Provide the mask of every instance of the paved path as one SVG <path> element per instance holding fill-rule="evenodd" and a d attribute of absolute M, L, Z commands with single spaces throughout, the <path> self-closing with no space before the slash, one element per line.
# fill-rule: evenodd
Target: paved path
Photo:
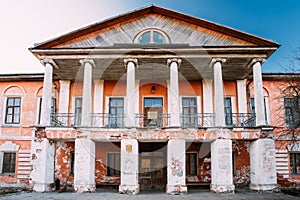
<path fill-rule="evenodd" d="M 190 190 L 188 194 L 184 195 L 169 195 L 161 191 L 152 191 L 142 192 L 137 195 L 122 195 L 117 193 L 117 190 L 109 189 L 111 190 L 97 189 L 97 192 L 91 193 L 80 194 L 70 191 L 62 193 L 53 192 L 43 193 L 37 193 L 33 192 L 31 193 L 25 192 L 21 192 L 13 194 L 9 194 L 4 196 L 0 196 L 0 199 L 7 200 L 65 200 L 115 200 L 174 200 L 178 199 L 189 200 L 249 200 L 288 200 L 299 199 L 299 197 L 295 197 L 288 195 L 280 193 L 273 193 L 269 192 L 259 193 L 253 191 L 245 190 L 239 190 L 234 194 L 213 194 L 206 190 L 199 190 L 194 189 Z"/>

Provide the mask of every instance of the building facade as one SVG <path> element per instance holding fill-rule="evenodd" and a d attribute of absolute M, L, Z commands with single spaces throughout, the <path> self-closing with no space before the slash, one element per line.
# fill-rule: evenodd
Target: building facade
<path fill-rule="evenodd" d="M 2 172 L 0 179 L 3 185 L 31 186 L 33 190 L 42 192 L 52 190 L 57 182 L 68 185 L 78 192 L 94 192 L 97 186 L 106 185 L 115 185 L 119 187 L 119 192 L 137 194 L 141 190 L 154 189 L 164 189 L 168 193 L 186 193 L 189 186 L 206 184 L 210 185 L 211 191 L 219 193 L 234 192 L 236 186 L 246 185 L 255 190 L 270 190 L 277 187 L 277 176 L 284 184 L 300 175 L 297 145 L 288 146 L 296 142 L 284 138 L 284 145 L 279 145 L 274 128 L 278 123 L 273 117 L 281 104 L 273 101 L 278 84 L 285 83 L 275 75 L 262 75 L 261 69 L 262 65 L 280 45 L 271 41 L 210 22 L 155 6 L 151 6 L 100 22 L 37 45 L 29 49 L 45 67 L 45 75 L 2 75 L 0 84 L 2 109 L 0 133 L 0 168 Z M 289 170 L 292 162 L 293 170 Z"/>

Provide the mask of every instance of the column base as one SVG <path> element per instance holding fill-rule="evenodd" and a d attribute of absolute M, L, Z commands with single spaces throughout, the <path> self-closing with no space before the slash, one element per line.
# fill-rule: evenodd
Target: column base
<path fill-rule="evenodd" d="M 131 194 L 135 195 L 139 193 L 140 191 L 140 186 L 138 185 L 120 185 L 119 188 L 119 193 L 122 194 Z"/>
<path fill-rule="evenodd" d="M 56 184 L 52 183 L 34 183 L 33 187 L 33 191 L 38 192 L 46 192 L 53 191 L 55 189 L 54 186 Z"/>
<path fill-rule="evenodd" d="M 82 193 L 84 193 L 89 192 L 87 193 L 95 192 L 96 188 L 95 184 L 82 184 L 80 185 L 74 185 L 74 188 L 75 192 Z"/>
<path fill-rule="evenodd" d="M 187 192 L 187 186 L 185 185 L 167 185 L 166 188 L 166 193 L 171 194 L 186 194 Z"/>
<path fill-rule="evenodd" d="M 278 185 L 276 184 L 250 184 L 249 188 L 252 190 L 253 190 L 262 191 L 260 190 L 265 191 L 272 190 L 278 187 Z"/>
<path fill-rule="evenodd" d="M 234 193 L 235 191 L 235 185 L 231 184 L 233 185 L 221 185 L 211 184 L 210 187 L 210 191 L 214 193 Z"/>

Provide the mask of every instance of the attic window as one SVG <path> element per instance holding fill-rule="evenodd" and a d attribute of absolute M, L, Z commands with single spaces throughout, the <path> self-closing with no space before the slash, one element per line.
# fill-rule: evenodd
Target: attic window
<path fill-rule="evenodd" d="M 134 43 L 145 44 L 159 44 L 170 43 L 169 36 L 168 38 L 167 34 L 157 29 L 148 29 L 143 31 L 138 34 L 137 35 L 134 40 Z"/>

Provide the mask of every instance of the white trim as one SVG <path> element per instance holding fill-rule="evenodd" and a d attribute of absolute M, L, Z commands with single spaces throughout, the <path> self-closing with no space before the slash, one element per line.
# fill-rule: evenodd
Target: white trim
<path fill-rule="evenodd" d="M 3 115 L 2 124 L 5 126 L 10 126 L 17 127 L 21 126 L 22 122 L 23 108 L 22 110 L 23 104 L 23 100 L 24 102 L 23 98 L 25 97 L 21 96 L 15 95 L 12 95 L 8 96 L 4 96 L 3 107 L 4 109 L 3 110 L 2 117 Z M 9 98 L 20 98 L 20 107 L 19 122 L 20 123 L 16 124 L 5 123 L 6 114 L 7 106 L 7 99 Z"/>
<path fill-rule="evenodd" d="M 266 121 L 267 119 L 266 123 L 267 125 L 270 124 L 271 124 L 270 111 L 269 96 L 264 96 L 265 105 L 264 103 L 266 112 L 265 115 L 266 113 Z"/>
<path fill-rule="evenodd" d="M 40 118 L 40 123 L 38 123 L 39 119 L 39 112 L 41 108 L 40 105 L 41 105 L 40 102 L 42 100 L 42 96 L 37 96 L 36 99 L 36 111 L 35 124 L 37 124 L 37 125 L 41 123 L 41 119 Z"/>
<path fill-rule="evenodd" d="M 103 113 L 103 105 L 104 89 L 104 80 L 94 80 L 94 101 L 93 99 L 94 107 L 93 105 L 94 112 L 92 113 Z"/>
<path fill-rule="evenodd" d="M 3 164 L 3 159 L 4 153 L 17 153 L 20 147 L 20 145 L 15 144 L 10 141 L 7 141 L 1 145 L 0 146 L 0 174 L 2 174 Z M 15 164 L 17 164 L 17 154 L 16 157 Z M 15 165 L 15 172 L 13 173 L 14 175 L 17 169 Z"/>
<path fill-rule="evenodd" d="M 139 41 L 138 41 L 140 37 L 144 34 L 148 32 L 150 32 L 150 44 L 155 44 L 154 39 L 153 41 L 154 37 L 153 38 L 154 34 L 152 33 L 156 32 L 162 35 L 165 41 L 164 45 L 165 44 L 171 43 L 170 39 L 168 35 L 168 34 L 161 30 L 156 28 L 148 28 L 146 29 L 141 31 L 137 34 L 136 35 L 133 40 L 133 43 L 139 43 Z"/>

